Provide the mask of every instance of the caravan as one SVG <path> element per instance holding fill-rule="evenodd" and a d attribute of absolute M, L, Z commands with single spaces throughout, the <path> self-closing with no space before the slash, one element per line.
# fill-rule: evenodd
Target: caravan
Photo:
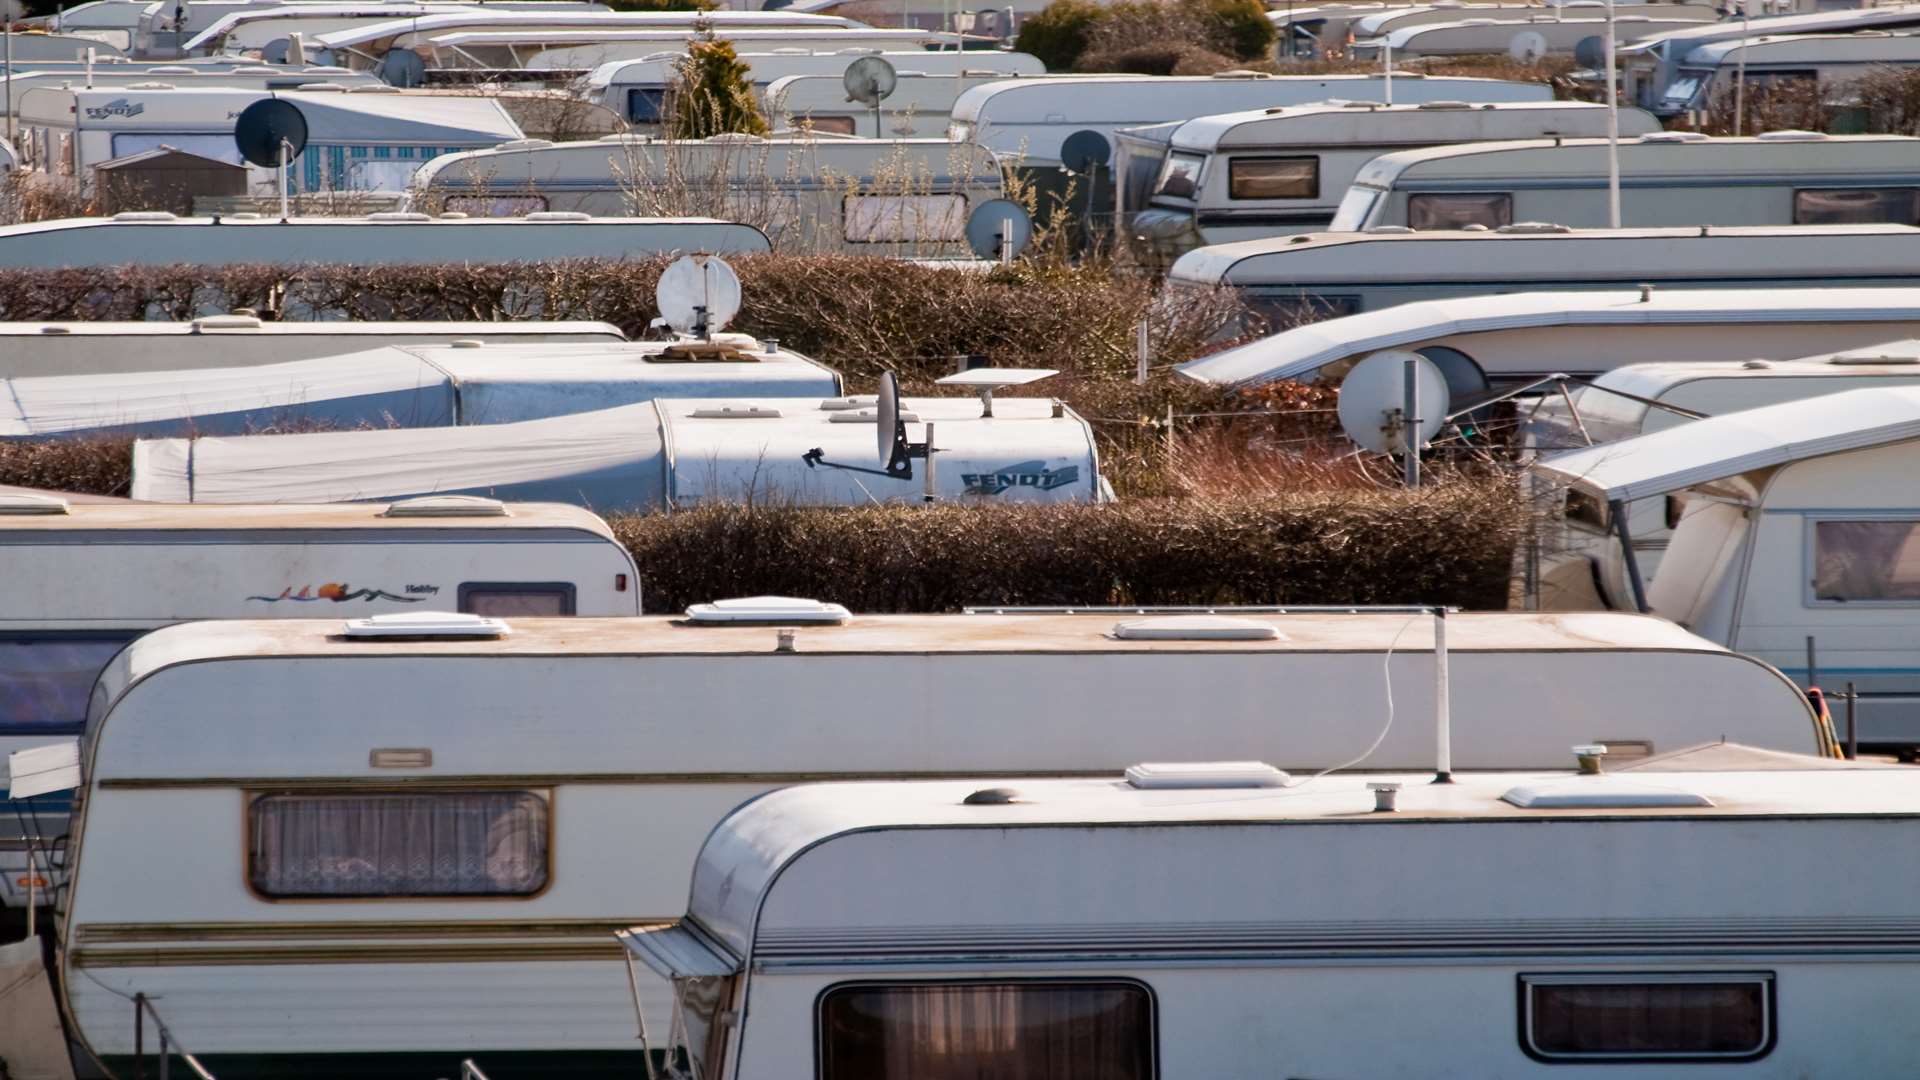
<path fill-rule="evenodd" d="M 1906 136 L 1835 136 L 1805 131 L 1777 131 L 1746 138 L 1713 138 L 1695 133 L 1668 132 L 1644 135 L 1619 145 L 1620 223 L 1632 227 L 1666 226 L 1805 225 L 1882 222 L 1906 225 L 1920 224 L 1920 139 Z M 1383 155 L 1361 169 L 1329 227 L 1337 231 L 1403 228 L 1441 230 L 1540 222 L 1582 228 L 1609 226 L 1608 143 L 1603 138 L 1438 146 Z"/>
<path fill-rule="evenodd" d="M 1378 155 L 1407 147 L 1554 136 L 1581 137 L 1605 135 L 1609 116 L 1604 105 L 1576 102 L 1532 102 L 1471 105 L 1457 101 L 1402 105 L 1348 102 L 1277 108 L 1204 117 L 1179 124 L 1117 131 L 1116 195 L 1126 234 L 1147 245 L 1161 260 L 1170 260 L 1195 247 L 1319 230 L 1328 226 L 1356 174 Z M 1619 110 L 1620 132 L 1628 137 L 1659 130 L 1659 123 L 1640 109 Z"/>
<path fill-rule="evenodd" d="M 1744 78 L 1750 95 L 1787 83 L 1817 83 L 1828 103 L 1849 104 L 1850 84 L 1877 71 L 1920 67 L 1920 31 L 1891 32 L 1874 30 L 1848 34 L 1764 35 L 1716 42 L 1698 47 L 1684 58 L 1653 111 L 1664 117 L 1731 104 L 1737 80 Z"/>
<path fill-rule="evenodd" d="M 480 6 L 490 10 L 520 10 L 530 19 L 556 12 L 604 12 L 612 9 L 596 0 L 481 0 L 473 5 L 450 0 L 443 2 L 412 2 L 408 0 L 376 0 L 372 3 L 340 3 L 321 0 L 302 0 L 290 3 L 245 7 L 224 15 L 182 45 L 188 55 L 230 55 L 263 56 L 277 46 L 283 52 L 294 33 L 309 41 L 320 35 L 381 21 L 449 13 L 470 13 Z M 286 61 L 298 63 L 305 58 L 288 56 Z"/>
<path fill-rule="evenodd" d="M 1623 100 L 1657 112 L 1688 58 L 1697 50 L 1714 43 L 1747 39 L 1756 36 L 1845 35 L 1868 30 L 1893 31 L 1920 28 L 1920 4 L 1890 4 L 1879 6 L 1849 6 L 1830 10 L 1754 19 L 1733 19 L 1681 29 L 1649 37 L 1621 48 L 1618 55 Z"/>
<path fill-rule="evenodd" d="M 339 68 L 272 65 L 164 65 L 98 65 L 90 75 L 66 70 L 23 70 L 10 77 L 0 74 L 0 114 L 11 107 L 16 117 L 28 91 L 43 88 L 58 90 L 87 89 L 127 90 L 135 87 L 164 85 L 183 90 L 218 89 L 289 90 L 320 84 L 350 87 L 380 85 L 377 79 L 366 73 L 354 73 Z"/>
<path fill-rule="evenodd" d="M 945 139 L 954 102 L 971 88 L 1008 77 L 1002 72 L 963 69 L 952 74 L 936 74 L 910 67 L 897 67 L 895 87 L 876 110 L 848 97 L 843 73 L 785 76 L 766 86 L 765 111 L 777 127 L 805 128 L 822 134 L 871 135 L 876 138 L 916 138 Z"/>
<path fill-rule="evenodd" d="M 852 616 L 833 605 L 763 597 L 694 607 L 685 618 L 448 623 L 438 639 L 382 637 L 383 624 L 322 621 L 177 626 L 134 642 L 102 675 L 89 725 L 70 893 L 62 906 L 61 984 L 80 1039 L 111 1065 L 125 1066 L 136 1045 L 129 995 L 148 994 L 170 1030 L 223 1080 L 290 1075 L 451 1075 L 471 1056 L 496 1080 L 583 1073 L 631 1075 L 645 1067 L 614 929 L 678 917 L 701 842 L 727 811 L 764 790 L 806 780 L 1113 774 L 1137 760 L 1266 758 L 1291 769 L 1335 767 L 1377 743 L 1368 768 L 1417 769 L 1434 759 L 1432 620 L 1412 611 L 1141 618 L 1138 614 Z M 1627 757 L 1729 737 L 1782 751 L 1814 752 L 1819 736 L 1805 697 L 1775 670 L 1641 615 L 1482 613 L 1448 617 L 1455 762 L 1476 767 L 1558 767 L 1571 743 L 1605 742 Z M 194 866 L 193 889 L 152 889 L 162 867 Z M 639 988 L 651 1016 L 665 1015 L 666 985 L 648 977 Z M 446 860 L 411 860 L 407 853 L 432 842 L 450 846 Z"/>
<path fill-rule="evenodd" d="M 1396 58 L 1503 55 L 1536 60 L 1546 54 L 1585 55 L 1590 50 L 1602 57 L 1610 20 L 1587 8 L 1571 19 L 1557 10 L 1551 13 L 1541 9 L 1525 19 L 1509 21 L 1480 17 L 1405 26 L 1370 40 L 1355 41 L 1348 49 L 1348 58 L 1363 62 L 1380 62 L 1385 54 Z M 1611 20 L 1613 31 L 1623 44 L 1680 29 L 1715 23 L 1717 10 L 1709 4 L 1645 4 L 1634 4 Z"/>
<path fill-rule="evenodd" d="M 233 618 L 268 619 L 454 610 L 490 615 L 638 615 L 641 605 L 637 567 L 603 521 L 579 508 L 438 497 L 387 505 L 315 506 L 170 506 L 119 501 L 83 502 L 32 494 L 0 494 L 0 538 L 8 564 L 8 600 L 0 612 L 0 799 L 4 799 L 7 753 L 80 734 L 95 678 L 127 643 L 162 626 L 195 619 Z M 0 908 L 22 905 L 27 855 L 15 811 L 37 820 L 45 836 L 63 833 L 66 801 L 42 798 L 7 807 L 0 824 Z"/>
<path fill-rule="evenodd" d="M 427 57 L 428 77 L 470 81 L 483 72 L 503 80 L 555 82 L 588 75 L 608 65 L 659 56 L 663 51 L 679 55 L 701 34 L 696 28 L 610 31 L 554 30 L 525 31 L 487 30 L 452 32 L 435 35 L 420 50 Z M 713 31 L 715 37 L 730 42 L 739 52 L 764 52 L 785 48 L 832 51 L 847 49 L 928 52 L 938 44 L 934 38 L 921 32 L 887 28 L 764 28 L 747 26 Z"/>

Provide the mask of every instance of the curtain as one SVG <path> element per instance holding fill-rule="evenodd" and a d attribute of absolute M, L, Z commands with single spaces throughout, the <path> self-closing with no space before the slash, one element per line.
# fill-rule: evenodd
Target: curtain
<path fill-rule="evenodd" d="M 1916 545 L 1916 523 L 1907 521 L 1822 521 L 1815 524 L 1815 599 L 1863 601 L 1920 599 L 1920 545 Z"/>
<path fill-rule="evenodd" d="M 532 894 L 544 887 L 548 874 L 547 801 L 531 792 L 436 792 L 411 794 L 273 795 L 257 798 L 250 807 L 250 878 L 261 894 L 282 897 L 508 896 Z"/>
<path fill-rule="evenodd" d="M 1533 985 L 1532 1027 L 1533 1046 L 1547 1054 L 1667 1054 L 1684 1053 L 1742 1055 L 1757 1051 L 1765 1044 L 1765 984 L 1751 983 L 1685 983 Z"/>
<path fill-rule="evenodd" d="M 1131 983 L 1065 983 L 933 984 L 851 987 L 829 992 L 822 1005 L 823 1080 L 1144 1080 L 1152 1074 L 1151 1013 L 1146 989 Z"/>

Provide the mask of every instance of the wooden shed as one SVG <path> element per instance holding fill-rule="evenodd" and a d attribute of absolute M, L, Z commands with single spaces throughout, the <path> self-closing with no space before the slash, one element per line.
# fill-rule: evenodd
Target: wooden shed
<path fill-rule="evenodd" d="M 194 154 L 166 144 L 96 165 L 95 178 L 103 212 L 109 214 L 127 211 L 169 211 L 181 216 L 191 215 L 195 196 L 241 196 L 247 193 L 248 177 L 246 166 Z"/>

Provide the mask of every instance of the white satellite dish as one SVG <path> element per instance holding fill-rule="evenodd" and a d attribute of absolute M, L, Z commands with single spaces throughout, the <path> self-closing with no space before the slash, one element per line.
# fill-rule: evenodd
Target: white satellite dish
<path fill-rule="evenodd" d="M 897 84 L 897 72 L 890 62 L 879 56 L 866 56 L 852 62 L 843 73 L 843 84 L 849 102 L 857 102 L 871 108 L 878 108 L 881 101 L 893 93 Z"/>
<path fill-rule="evenodd" d="M 1548 44 L 1546 38 L 1537 31 L 1528 30 L 1517 34 L 1511 40 L 1508 51 L 1511 58 L 1517 62 L 1525 64 L 1537 64 L 1548 52 Z"/>
<path fill-rule="evenodd" d="M 936 379 L 938 385 L 966 387 L 975 391 L 981 399 L 983 407 L 982 418 L 993 418 L 993 393 L 995 389 L 1010 386 L 1022 386 L 1057 375 L 1058 370 L 977 367 Z"/>
<path fill-rule="evenodd" d="M 896 377 L 891 371 L 882 373 L 879 385 L 876 404 L 876 424 L 877 452 L 880 466 L 884 471 L 892 466 L 895 455 L 897 432 L 900 426 L 900 395 Z"/>
<path fill-rule="evenodd" d="M 1399 455 L 1405 452 L 1406 436 L 1401 421 L 1406 400 L 1405 375 L 1407 361 L 1415 361 L 1419 422 L 1417 445 L 1424 446 L 1441 429 L 1450 410 L 1450 392 L 1445 378 L 1437 364 L 1416 352 L 1389 350 L 1373 353 L 1359 361 L 1340 384 L 1338 416 L 1346 435 L 1360 446 L 1376 453 Z"/>
<path fill-rule="evenodd" d="M 681 257 L 664 269 L 656 289 L 656 302 L 663 319 L 677 332 L 705 337 L 724 328 L 739 312 L 742 300 L 741 284 L 737 275 L 725 260 L 715 255 L 695 254 Z"/>

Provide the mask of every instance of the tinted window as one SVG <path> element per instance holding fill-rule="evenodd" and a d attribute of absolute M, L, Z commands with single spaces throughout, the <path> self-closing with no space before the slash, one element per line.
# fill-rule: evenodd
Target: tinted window
<path fill-rule="evenodd" d="M 627 118 L 630 123 L 656 124 L 661 122 L 665 92 L 665 88 L 630 88 L 627 93 Z"/>
<path fill-rule="evenodd" d="M 1207 158 L 1203 155 L 1180 153 L 1171 153 L 1168 158 L 1155 194 L 1184 198 L 1194 198 L 1198 193 L 1201 173 Z"/>
<path fill-rule="evenodd" d="M 1438 230 L 1459 229 L 1468 225 L 1481 225 L 1490 229 L 1512 224 L 1512 195 L 1501 193 L 1480 194 L 1453 194 L 1411 195 L 1408 199 L 1408 225 L 1414 230 Z"/>
<path fill-rule="evenodd" d="M 369 898 L 481 896 L 524 896 L 540 891 L 548 879 L 548 803 L 540 795 L 524 791 L 334 794 L 330 795 L 270 795 L 257 798 L 249 806 L 249 880 L 256 891 L 270 897 Z"/>
<path fill-rule="evenodd" d="M 1749 1059 L 1764 1055 L 1772 1043 L 1771 975 L 1722 976 L 1522 976 L 1528 1053 L 1548 1060 Z"/>
<path fill-rule="evenodd" d="M 1813 526 L 1813 588 L 1816 601 L 1920 601 L 1920 521 L 1819 521 Z"/>
<path fill-rule="evenodd" d="M 1026 1080 L 1145 1080 L 1155 1074 L 1150 994 L 1138 984 L 1106 982 L 1007 982 L 999 983 L 920 983 L 835 988 L 824 995 L 819 1006 L 821 1080 L 976 1080 L 987 1077 Z"/>
<path fill-rule="evenodd" d="M 1318 158 L 1312 157 L 1263 158 L 1233 157 L 1229 162 L 1229 191 L 1231 199 L 1317 198 L 1319 193 Z"/>
<path fill-rule="evenodd" d="M 516 584 L 463 583 L 458 590 L 458 610 L 462 612 L 495 617 L 528 616 L 529 617 L 575 615 L 575 589 L 571 583 Z"/>
<path fill-rule="evenodd" d="M 117 635 L 100 637 L 0 638 L 0 731 L 35 734 L 79 732 L 85 722 L 89 700 L 95 681 L 106 664 L 132 637 Z"/>
<path fill-rule="evenodd" d="M 1794 193 L 1794 224 L 1810 224 L 1888 223 L 1913 226 L 1920 217 L 1916 212 L 1916 189 L 1908 188 L 1886 189 L 1837 189 L 1799 190 Z"/>

